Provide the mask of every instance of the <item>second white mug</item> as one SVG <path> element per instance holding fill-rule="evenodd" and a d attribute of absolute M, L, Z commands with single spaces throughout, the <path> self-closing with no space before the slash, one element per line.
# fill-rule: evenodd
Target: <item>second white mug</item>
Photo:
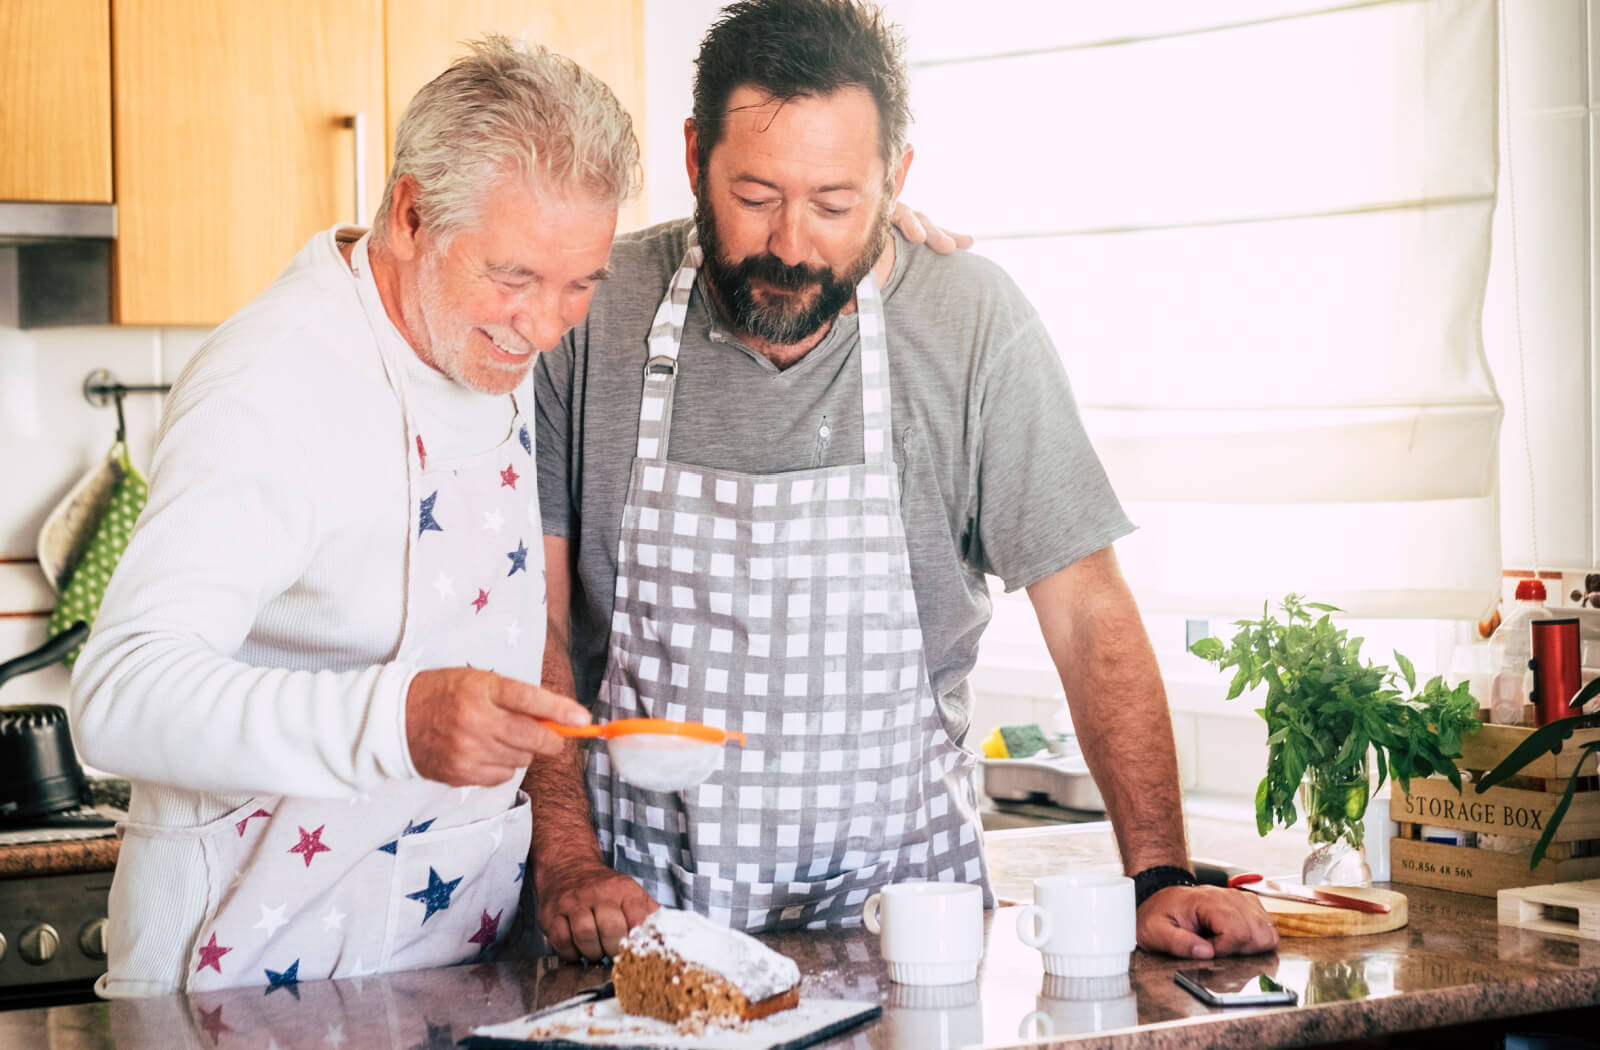
<path fill-rule="evenodd" d="M 1107 873 L 1082 873 L 1041 877 L 1034 881 L 1034 903 L 1021 909 L 1017 921 L 1017 934 L 1024 944 L 1042 951 L 1046 973 L 1069 977 L 1091 977 L 1106 976 L 1127 972 L 1130 954 L 1136 945 L 1135 899 L 1133 881 L 1126 876 Z"/>
<path fill-rule="evenodd" d="M 880 952 L 887 964 L 891 980 L 901 984 L 926 985 L 956 984 L 973 980 L 983 953 L 983 901 L 981 888 L 975 884 L 936 882 L 910 882 L 893 884 L 870 896 L 863 905 L 863 919 L 869 931 L 880 936 Z"/>

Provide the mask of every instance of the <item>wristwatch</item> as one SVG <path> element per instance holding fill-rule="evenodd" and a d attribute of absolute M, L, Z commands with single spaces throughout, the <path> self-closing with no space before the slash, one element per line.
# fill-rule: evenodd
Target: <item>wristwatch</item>
<path fill-rule="evenodd" d="M 1136 907 L 1141 905 L 1151 896 L 1163 889 L 1174 886 L 1196 886 L 1197 882 L 1195 875 L 1186 868 L 1168 865 L 1146 868 L 1132 876 L 1135 889 Z"/>

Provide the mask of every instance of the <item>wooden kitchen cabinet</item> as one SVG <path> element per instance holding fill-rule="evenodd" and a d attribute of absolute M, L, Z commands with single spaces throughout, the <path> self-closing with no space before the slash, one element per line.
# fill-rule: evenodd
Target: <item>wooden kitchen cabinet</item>
<path fill-rule="evenodd" d="M 107 0 L 0 0 L 0 39 L 5 50 L 0 69 L 0 201 L 103 203 L 112 201 L 111 68 L 110 10 Z"/>
<path fill-rule="evenodd" d="M 384 168 L 384 61 L 382 0 L 225 0 L 202 4 L 175 4 L 165 0 L 112 0 L 116 195 L 118 214 L 114 281 L 115 317 L 126 325 L 215 325 L 267 287 L 312 233 L 340 221 L 368 223 L 381 191 Z M 356 144 L 345 119 L 365 113 L 366 215 L 356 212 L 354 180 Z"/>
<path fill-rule="evenodd" d="M 575 60 L 610 86 L 633 119 L 636 136 L 644 140 L 644 85 L 643 0 L 569 0 L 563 3 L 533 3 L 528 0 L 455 0 L 447 4 L 431 0 L 388 0 L 386 10 L 388 78 L 386 144 L 392 154 L 394 131 L 405 106 L 418 89 L 466 51 L 461 44 L 491 30 L 551 48 Z M 645 213 L 642 196 L 624 207 L 619 218 L 619 232 L 642 225 Z"/>
<path fill-rule="evenodd" d="M 110 0 L 117 211 L 114 288 L 116 321 L 136 325 L 216 325 L 268 286 L 312 233 L 340 221 L 369 224 L 381 198 L 394 126 L 412 94 L 464 51 L 460 43 L 493 29 L 544 44 L 577 60 L 610 84 L 643 132 L 643 0 L 567 0 L 557 4 L 512 0 L 284 0 L 269 4 L 237 0 L 194 5 L 155 0 Z M 364 113 L 365 202 L 359 214 L 355 202 L 355 132 L 345 123 L 352 114 Z M 625 209 L 619 228 L 638 226 L 644 214 L 642 200 Z"/>

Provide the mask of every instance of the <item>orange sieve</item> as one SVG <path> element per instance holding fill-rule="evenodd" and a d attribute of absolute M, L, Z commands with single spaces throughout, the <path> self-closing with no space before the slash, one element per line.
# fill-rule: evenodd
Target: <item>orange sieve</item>
<path fill-rule="evenodd" d="M 559 735 L 571 737 L 598 737 L 606 740 L 611 764 L 618 776 L 637 787 L 658 791 L 681 791 L 703 782 L 722 763 L 722 746 L 730 741 L 744 746 L 746 738 L 742 732 L 728 731 L 701 723 L 649 718 L 635 718 L 577 727 L 541 720 L 541 724 Z"/>

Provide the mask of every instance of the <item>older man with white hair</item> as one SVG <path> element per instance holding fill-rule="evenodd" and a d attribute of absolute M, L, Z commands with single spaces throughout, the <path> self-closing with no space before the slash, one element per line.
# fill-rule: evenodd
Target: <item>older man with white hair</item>
<path fill-rule="evenodd" d="M 545 625 L 541 527 L 532 444 L 530 364 L 583 316 L 609 257 L 618 207 L 637 182 L 638 152 L 629 117 L 603 83 L 565 58 L 491 36 L 416 95 L 397 128 L 394 167 L 372 232 L 340 226 L 315 235 L 276 283 L 213 333 L 174 388 L 154 461 L 150 502 L 111 585 L 74 679 L 73 726 L 85 759 L 134 783 L 110 905 L 109 967 L 102 994 L 129 996 L 254 984 L 270 991 L 304 980 L 448 964 L 478 957 L 510 932 L 530 838 L 529 800 L 517 787 L 532 754 L 556 752 L 559 739 L 537 720 L 586 723 L 582 708 L 536 686 Z"/>

